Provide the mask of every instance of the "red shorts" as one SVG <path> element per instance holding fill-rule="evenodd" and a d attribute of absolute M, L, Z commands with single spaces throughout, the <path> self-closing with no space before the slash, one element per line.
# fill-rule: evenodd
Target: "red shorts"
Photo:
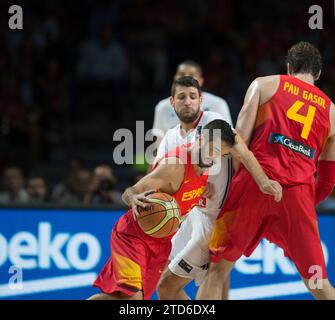
<path fill-rule="evenodd" d="M 230 191 L 223 208 L 217 218 L 210 242 L 211 262 L 217 262 L 223 259 L 230 261 L 237 261 L 241 255 L 250 256 L 263 237 L 274 243 L 283 249 L 286 256 L 293 261 L 302 277 L 308 279 L 314 274 L 315 270 L 310 272 L 310 266 L 318 266 L 323 279 L 327 278 L 325 262 L 319 235 L 317 217 L 315 209 L 315 195 L 314 184 L 291 186 L 283 186 L 283 198 L 279 203 L 275 202 L 272 196 L 263 194 L 249 173 L 245 168 L 241 168 L 233 179 Z"/>
<path fill-rule="evenodd" d="M 93 285 L 99 288 L 105 293 L 109 294 L 121 292 L 132 297 L 137 291 L 142 291 L 144 299 L 150 299 L 155 290 L 161 275 L 167 263 L 171 248 L 171 238 L 156 239 L 145 234 L 133 219 L 131 210 L 120 218 L 114 227 L 111 234 L 111 256 L 96 279 Z"/>

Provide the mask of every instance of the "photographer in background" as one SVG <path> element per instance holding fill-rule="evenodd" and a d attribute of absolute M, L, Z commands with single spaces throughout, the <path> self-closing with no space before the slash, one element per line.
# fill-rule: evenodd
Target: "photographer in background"
<path fill-rule="evenodd" d="M 112 169 L 110 165 L 104 164 L 100 164 L 94 169 L 93 174 L 91 185 L 87 194 L 83 202 L 87 205 L 113 205 L 117 206 L 124 207 L 124 204 L 121 198 L 121 193 L 115 190 L 116 182 L 117 182 Z"/>
<path fill-rule="evenodd" d="M 29 198 L 29 202 L 27 202 L 31 205 L 37 205 L 44 204 L 48 202 L 48 193 L 47 184 L 45 180 L 42 176 L 38 175 L 32 175 L 28 181 L 27 186 L 27 190 Z"/>

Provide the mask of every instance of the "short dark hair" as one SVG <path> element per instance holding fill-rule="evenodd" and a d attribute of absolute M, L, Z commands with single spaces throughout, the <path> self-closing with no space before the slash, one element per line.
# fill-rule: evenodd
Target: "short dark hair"
<path fill-rule="evenodd" d="M 228 146 L 233 147 L 235 144 L 235 138 L 236 134 L 232 129 L 231 125 L 225 121 L 220 119 L 217 119 L 210 122 L 204 126 L 203 130 L 205 130 L 205 135 L 208 140 L 209 141 L 213 141 L 213 140 L 215 136 L 216 138 L 218 130 L 220 132 L 220 136 L 221 140 L 225 142 Z"/>
<path fill-rule="evenodd" d="M 289 63 L 292 68 L 294 74 L 300 73 L 309 74 L 316 78 L 319 74 L 321 70 L 322 66 L 322 59 L 320 51 L 312 44 L 308 42 L 299 42 L 291 47 L 288 51 L 288 54 L 286 59 L 286 63 Z"/>
<path fill-rule="evenodd" d="M 176 88 L 177 86 L 188 87 L 194 87 L 198 90 L 199 94 L 200 97 L 201 93 L 201 88 L 198 81 L 192 77 L 190 76 L 185 76 L 173 81 L 171 88 L 171 96 L 174 96 L 175 94 Z"/>
<path fill-rule="evenodd" d="M 196 61 L 192 60 L 186 60 L 180 63 L 179 64 L 177 68 L 178 71 L 178 68 L 182 65 L 187 65 L 195 68 L 200 75 L 202 76 L 203 72 L 202 68 Z"/>

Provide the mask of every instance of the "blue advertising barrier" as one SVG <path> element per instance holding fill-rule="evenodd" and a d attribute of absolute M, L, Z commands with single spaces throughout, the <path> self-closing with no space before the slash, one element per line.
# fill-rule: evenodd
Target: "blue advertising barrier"
<path fill-rule="evenodd" d="M 84 299 L 100 291 L 92 287 L 92 283 L 108 258 L 110 253 L 109 241 L 111 228 L 123 212 L 120 211 L 47 209 L 0 209 L 0 299 Z M 311 295 L 307 292 L 292 262 L 284 257 L 282 250 L 267 241 L 262 241 L 251 257 L 247 258 L 242 257 L 236 264 L 232 273 L 230 299 L 312 299 Z M 328 275 L 332 283 L 335 283 L 335 216 L 319 216 L 319 223 L 320 232 L 327 264 Z M 196 288 L 192 282 L 186 289 L 191 298 L 195 298 Z M 158 298 L 154 294 L 153 299 Z"/>

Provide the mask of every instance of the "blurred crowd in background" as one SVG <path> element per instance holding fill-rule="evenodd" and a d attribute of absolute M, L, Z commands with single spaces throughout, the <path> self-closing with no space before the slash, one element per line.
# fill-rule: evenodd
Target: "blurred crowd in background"
<path fill-rule="evenodd" d="M 52 186 L 48 182 L 45 177 L 36 173 L 26 178 L 19 166 L 9 166 L 3 171 L 2 182 L 3 189 L 0 193 L 0 205 L 10 205 L 23 206 L 27 205 L 34 206 L 48 205 L 67 206 L 110 206 L 120 209 L 126 207 L 122 200 L 121 193 L 116 189 L 117 180 L 111 166 L 107 164 L 100 164 L 91 171 L 85 168 L 81 159 L 77 158 L 72 158 L 67 163 L 67 170 L 62 180 Z"/>
<path fill-rule="evenodd" d="M 24 10 L 24 29 L 12 31 L 8 27 L 8 8 L 11 2 L 4 0 L 0 3 L 0 130 L 0 169 L 2 176 L 0 203 L 36 203 L 44 201 L 60 204 L 74 204 L 121 203 L 120 192 L 145 173 L 131 166 L 117 166 L 113 164 L 113 149 L 119 142 L 113 141 L 113 133 L 119 128 L 135 129 L 135 120 L 144 120 L 146 129 L 151 129 L 156 102 L 167 96 L 176 67 L 181 60 L 193 59 L 203 67 L 205 81 L 203 89 L 227 99 L 234 122 L 241 107 L 245 91 L 252 80 L 259 76 L 285 72 L 285 56 L 288 48 L 297 41 L 306 40 L 315 44 L 323 54 L 324 66 L 321 78 L 317 85 L 334 99 L 335 95 L 335 33 L 333 1 L 323 1 L 324 31 L 312 31 L 308 26 L 310 1 L 277 1 L 257 0 L 257 7 L 254 1 L 212 0 L 177 1 L 173 0 L 83 0 L 79 1 L 51 0 L 46 1 L 28 0 L 16 1 Z"/>

